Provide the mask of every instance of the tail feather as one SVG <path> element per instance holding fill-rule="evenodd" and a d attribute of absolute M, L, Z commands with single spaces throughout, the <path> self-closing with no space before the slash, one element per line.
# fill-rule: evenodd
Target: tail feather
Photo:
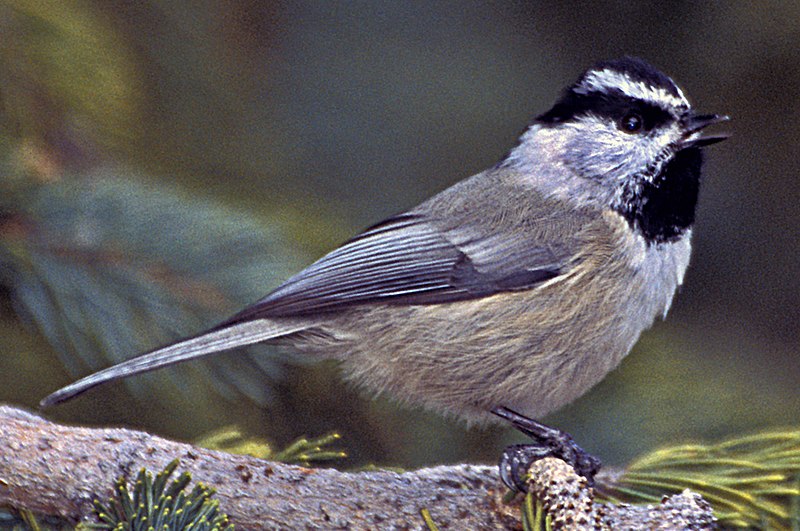
<path fill-rule="evenodd" d="M 271 320 L 259 319 L 212 329 L 212 330 L 141 355 L 85 377 L 53 393 L 41 400 L 40 407 L 48 407 L 70 399 L 98 385 L 204 356 L 213 353 L 251 344 L 286 335 L 302 330 L 302 326 L 291 327 L 280 325 Z"/>

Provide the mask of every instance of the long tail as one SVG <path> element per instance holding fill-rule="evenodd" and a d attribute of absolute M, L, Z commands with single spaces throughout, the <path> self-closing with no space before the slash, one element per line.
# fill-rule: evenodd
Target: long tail
<path fill-rule="evenodd" d="M 66 401 L 102 383 L 124 378 L 204 356 L 213 353 L 251 344 L 286 335 L 302 330 L 303 326 L 289 327 L 264 318 L 215 328 L 198 335 L 141 355 L 85 377 L 53 393 L 41 400 L 40 407 L 47 407 Z"/>

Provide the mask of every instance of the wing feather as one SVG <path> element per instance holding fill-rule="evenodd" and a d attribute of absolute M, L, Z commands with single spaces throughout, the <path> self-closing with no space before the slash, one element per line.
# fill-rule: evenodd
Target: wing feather
<path fill-rule="evenodd" d="M 497 235 L 484 235 L 464 227 L 441 231 L 432 220 L 416 214 L 402 214 L 375 225 L 291 278 L 258 302 L 233 317 L 224 324 L 258 318 L 299 315 L 333 310 L 346 306 L 380 302 L 395 304 L 422 304 L 443 303 L 486 296 L 502 291 L 525 289 L 559 275 L 568 258 L 534 242 Z"/>

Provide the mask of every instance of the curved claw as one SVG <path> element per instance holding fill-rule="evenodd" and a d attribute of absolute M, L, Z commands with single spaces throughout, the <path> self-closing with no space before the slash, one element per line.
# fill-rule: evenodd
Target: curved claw
<path fill-rule="evenodd" d="M 528 471 L 532 463 L 540 459 L 551 456 L 551 451 L 546 448 L 534 445 L 526 444 L 520 444 L 507 447 L 501 456 L 499 463 L 499 468 L 500 476 L 504 484 L 512 490 L 516 491 L 527 492 L 527 479 Z"/>
<path fill-rule="evenodd" d="M 546 457 L 555 457 L 561 459 L 573 467 L 578 474 L 586 478 L 590 486 L 594 484 L 594 477 L 601 467 L 601 461 L 597 458 L 586 452 L 576 444 L 570 435 L 560 430 L 546 426 L 505 407 L 499 407 L 492 410 L 493 413 L 507 420 L 520 431 L 533 439 L 534 443 L 512 445 L 505 449 L 499 463 L 499 468 L 501 479 L 511 490 L 526 491 L 526 482 L 525 478 L 532 463 Z"/>

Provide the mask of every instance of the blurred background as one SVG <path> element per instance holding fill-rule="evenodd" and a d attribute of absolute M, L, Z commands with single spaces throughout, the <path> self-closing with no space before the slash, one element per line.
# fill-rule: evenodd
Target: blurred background
<path fill-rule="evenodd" d="M 797 183 L 800 111 L 800 3 L 597 2 L 286 2 L 218 0 L 193 3 L 7 0 L 0 5 L 0 401 L 35 409 L 43 396 L 78 377 L 217 322 L 252 301 L 359 230 L 499 161 L 534 116 L 548 109 L 564 87 L 595 61 L 632 53 L 673 75 L 700 111 L 731 114 L 732 140 L 709 149 L 694 241 L 695 250 L 686 283 L 667 320 L 646 334 L 621 367 L 584 398 L 545 420 L 572 433 L 586 449 L 615 465 L 661 445 L 796 424 L 800 421 L 798 334 L 800 327 L 800 187 Z M 312 363 L 258 347 L 99 388 L 45 414 L 59 421 L 96 425 L 125 425 L 190 442 L 222 426 L 236 425 L 244 433 L 280 446 L 299 436 L 341 431 L 349 467 L 370 463 L 410 467 L 446 462 L 495 461 L 503 444 L 522 437 L 501 428 L 470 430 L 432 414 L 365 397 L 341 382 L 335 365 Z"/>

